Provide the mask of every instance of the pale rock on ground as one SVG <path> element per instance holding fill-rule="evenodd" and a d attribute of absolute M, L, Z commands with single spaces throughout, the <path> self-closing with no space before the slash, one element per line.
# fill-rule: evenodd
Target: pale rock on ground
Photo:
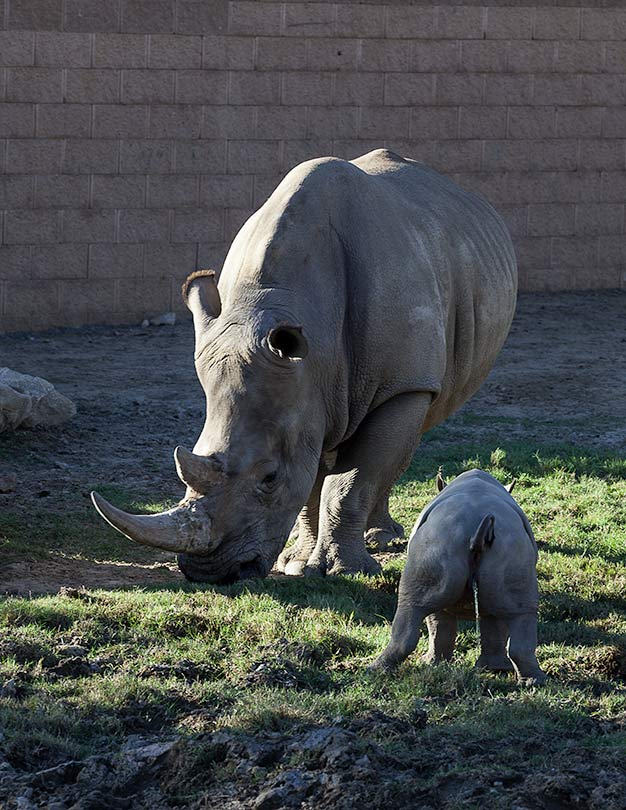
<path fill-rule="evenodd" d="M 42 378 L 20 373 L 5 367 L 0 369 L 0 432 L 18 428 L 48 427 L 58 425 L 75 416 L 76 408 L 72 401 L 57 391 L 51 383 Z"/>

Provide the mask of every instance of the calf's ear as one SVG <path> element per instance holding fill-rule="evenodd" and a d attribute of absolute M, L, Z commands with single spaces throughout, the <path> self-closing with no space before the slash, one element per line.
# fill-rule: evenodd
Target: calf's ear
<path fill-rule="evenodd" d="M 508 484 L 504 485 L 507 492 L 511 493 L 516 483 L 516 479 L 515 478 Z"/>
<path fill-rule="evenodd" d="M 447 485 L 445 480 L 443 477 L 441 468 L 437 471 L 436 482 L 437 492 L 442 492 Z"/>
<path fill-rule="evenodd" d="M 183 298 L 193 317 L 196 340 L 196 354 L 198 354 L 202 341 L 202 334 L 212 319 L 218 317 L 221 311 L 221 302 L 215 279 L 215 272 L 211 270 L 199 270 L 188 276 L 182 287 Z"/>

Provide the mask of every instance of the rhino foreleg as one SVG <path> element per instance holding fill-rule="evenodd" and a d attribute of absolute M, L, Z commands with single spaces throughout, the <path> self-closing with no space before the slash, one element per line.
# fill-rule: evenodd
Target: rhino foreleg
<path fill-rule="evenodd" d="M 324 478 L 327 473 L 326 467 L 322 465 L 319 471 L 312 491 L 308 501 L 299 514 L 295 529 L 295 540 L 293 544 L 283 550 L 278 559 L 276 566 L 282 572 L 289 575 L 298 575 L 302 574 L 316 546 L 319 526 L 320 497 Z"/>
<path fill-rule="evenodd" d="M 423 423 L 431 401 L 431 395 L 424 393 L 406 393 L 389 400 L 367 416 L 352 438 L 339 448 L 336 464 L 326 476 L 322 485 L 317 542 L 305 569 L 305 573 L 377 573 L 381 568 L 366 550 L 364 537 L 369 518 L 375 507 L 385 500 L 392 485 L 408 465 L 419 443 Z"/>

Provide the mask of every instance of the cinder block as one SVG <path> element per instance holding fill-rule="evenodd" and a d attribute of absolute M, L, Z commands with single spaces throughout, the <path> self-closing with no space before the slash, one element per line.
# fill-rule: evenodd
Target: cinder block
<path fill-rule="evenodd" d="M 524 205 L 500 205 L 498 211 L 502 216 L 512 237 L 525 236 L 528 234 L 528 206 Z"/>
<path fill-rule="evenodd" d="M 151 244 L 146 246 L 145 269 L 144 275 L 147 283 L 151 283 L 154 278 L 183 278 L 196 269 L 196 262 L 197 248 L 195 244 Z"/>
<path fill-rule="evenodd" d="M 360 67 L 361 71 L 400 72 L 410 70 L 411 43 L 406 41 L 366 39 L 362 41 Z"/>
<path fill-rule="evenodd" d="M 223 242 L 224 224 L 223 209 L 205 208 L 199 208 L 190 210 L 176 211 L 174 217 L 174 225 L 172 242 L 176 243 L 185 242 Z"/>
<path fill-rule="evenodd" d="M 87 277 L 88 259 L 88 246 L 71 244 L 50 244 L 33 247 L 31 262 L 33 278 L 58 280 L 76 278 L 83 278 Z"/>
<path fill-rule="evenodd" d="M 62 101 L 62 71 L 59 69 L 28 67 L 22 68 L 9 68 L 7 72 L 7 101 L 25 101 L 50 103 Z"/>
<path fill-rule="evenodd" d="M 624 203 L 604 204 L 583 204 L 576 205 L 575 233 L 579 235 L 612 234 L 622 234 L 624 230 Z"/>
<path fill-rule="evenodd" d="M 0 138 L 32 138 L 35 133 L 35 108 L 33 104 L 8 103 L 6 104 L 0 104 Z"/>
<path fill-rule="evenodd" d="M 410 108 L 391 107 L 366 107 L 361 114 L 361 122 L 358 135 L 363 138 L 379 138 L 383 140 L 390 137 L 409 138 L 409 122 Z"/>
<path fill-rule="evenodd" d="M 122 0 L 122 21 L 121 30 L 125 32 L 150 33 L 169 33 L 174 31 L 174 2 L 170 0 Z"/>
<path fill-rule="evenodd" d="M 410 137 L 414 139 L 456 139 L 458 135 L 458 107 L 425 107 L 419 106 L 411 110 Z"/>
<path fill-rule="evenodd" d="M 553 104 L 564 105 L 574 105 L 579 103 L 580 93 L 580 77 L 575 75 L 565 75 L 535 76 L 534 85 L 534 93 L 533 100 L 535 105 L 549 105 Z"/>
<path fill-rule="evenodd" d="M 283 178 L 283 172 L 275 175 L 270 175 L 258 177 L 254 177 L 253 200 L 253 207 L 258 208 L 263 204 L 278 185 Z M 199 247 L 199 258 L 200 266 L 210 266 L 210 264 L 202 264 L 201 252 L 202 244 Z M 285 142 L 285 153 L 289 143 L 308 143 L 306 142 L 299 141 L 295 142 Z M 322 150 L 321 154 L 326 154 L 327 150 Z M 230 240 L 230 235 L 227 235 L 227 240 Z M 327 143 L 332 144 L 329 140 Z"/>
<path fill-rule="evenodd" d="M 359 46 L 357 40 L 347 39 L 332 39 L 313 39 L 308 42 L 308 68 L 314 70 L 353 70 L 357 68 Z M 285 41 L 300 42 L 300 40 L 283 40 Z"/>
<path fill-rule="evenodd" d="M 332 36 L 334 32 L 334 5 L 315 2 L 290 2 L 286 3 L 284 35 L 295 36 L 318 37 Z"/>
<path fill-rule="evenodd" d="M 493 74 L 484 76 L 484 89 L 483 104 L 488 105 L 496 104 L 519 105 L 530 105 L 532 100 L 532 87 L 533 77 L 529 75 L 511 74 Z"/>
<path fill-rule="evenodd" d="M 18 328 L 37 329 L 47 328 L 59 322 L 59 296 L 58 291 L 59 281 L 41 280 L 37 284 L 37 296 L 33 295 L 33 281 L 17 282 L 6 285 L 5 296 L 5 314 L 2 319 L 2 326 L 13 323 L 8 329 Z"/>
<path fill-rule="evenodd" d="M 551 256 L 551 237 L 518 237 L 515 242 L 515 249 L 516 255 L 520 269 L 545 268 L 550 266 Z"/>
<path fill-rule="evenodd" d="M 579 38 L 580 28 L 580 8 L 543 8 L 535 7 L 535 14 L 533 34 L 533 40 L 573 40 Z"/>
<path fill-rule="evenodd" d="M 273 72 L 242 72 L 232 73 L 229 97 L 229 103 L 236 105 L 255 105 L 278 104 L 280 100 L 280 74 Z M 290 76 L 299 74 L 287 74 L 286 79 Z"/>
<path fill-rule="evenodd" d="M 38 210 L 14 209 L 5 212 L 5 244 L 31 244 L 52 243 L 59 240 L 58 214 L 56 211 Z"/>
<path fill-rule="evenodd" d="M 536 193 L 544 201 L 567 202 L 592 202 L 601 200 L 600 187 L 600 175 L 596 172 L 557 172 L 552 174 L 545 172 L 537 175 L 540 187 Z"/>
<path fill-rule="evenodd" d="M 109 209 L 144 207 L 146 198 L 145 189 L 145 180 L 143 176 L 129 175 L 120 176 L 96 175 L 93 179 L 92 204 L 94 208 Z"/>
<path fill-rule="evenodd" d="M 621 107 L 617 108 L 609 108 L 604 111 L 602 130 L 602 135 L 607 138 L 626 138 L 626 109 Z"/>
<path fill-rule="evenodd" d="M 177 71 L 176 78 L 176 102 L 186 104 L 226 104 L 228 100 L 228 73 L 224 71 L 191 70 L 189 71 Z"/>
<path fill-rule="evenodd" d="M 432 164 L 436 169 L 445 173 L 450 173 L 459 171 L 468 172 L 480 170 L 482 157 L 482 143 L 478 140 L 469 140 L 446 140 L 438 141 L 433 144 L 433 151 Z"/>
<path fill-rule="evenodd" d="M 255 140 L 240 141 L 234 140 L 228 144 L 228 172 L 235 174 L 253 174 L 257 175 L 270 174 L 276 174 L 280 169 L 280 157 L 279 142 L 275 141 Z"/>
<path fill-rule="evenodd" d="M 358 126 L 358 107 L 309 107 L 307 124 L 306 137 L 317 138 L 331 137 L 336 138 L 347 138 L 352 137 L 356 134 Z M 299 135 L 286 132 L 284 137 L 291 138 L 302 137 Z M 263 131 L 259 126 L 259 133 L 262 135 Z M 296 108 L 302 110 L 305 108 Z"/>
<path fill-rule="evenodd" d="M 121 142 L 120 157 L 120 173 L 125 174 L 145 174 L 168 173 L 173 169 L 173 147 L 171 142 L 167 140 L 126 140 Z"/>
<path fill-rule="evenodd" d="M 144 246 L 140 244 L 117 244 L 102 243 L 89 246 L 89 278 L 119 278 L 140 277 L 143 273 L 143 263 Z"/>
<path fill-rule="evenodd" d="M 153 103 L 151 102 L 174 103 L 174 71 L 168 70 L 140 69 L 142 70 L 124 70 L 123 75 L 122 99 L 124 104 Z"/>
<path fill-rule="evenodd" d="M 29 31 L 46 30 L 61 30 L 63 26 L 62 13 L 62 0 L 11 0 L 8 6 L 7 28 Z"/>
<path fill-rule="evenodd" d="M 34 200 L 34 178 L 31 176 L 9 175 L 0 175 L 0 209 L 21 208 L 32 208 Z"/>
<path fill-rule="evenodd" d="M 436 17 L 437 9 L 433 6 L 426 7 L 420 6 L 388 5 L 387 9 L 386 32 L 388 38 L 435 39 L 437 35 Z"/>
<path fill-rule="evenodd" d="M 483 77 L 479 75 L 457 74 L 442 74 L 436 76 L 436 99 L 437 103 L 446 105 L 451 104 L 477 104 L 481 103 L 483 91 Z"/>
<path fill-rule="evenodd" d="M 550 138 L 555 136 L 556 114 L 554 107 L 526 107 L 521 106 L 509 108 L 508 136 L 512 138 Z"/>
<path fill-rule="evenodd" d="M 105 69 L 80 69 L 67 71 L 64 101 L 72 103 L 115 103 L 120 101 L 120 71 Z"/>
<path fill-rule="evenodd" d="M 554 237 L 552 241 L 552 267 L 575 268 L 585 268 L 594 267 L 596 263 L 597 242 L 595 238 L 591 237 Z"/>
<path fill-rule="evenodd" d="M 608 202 L 615 202 L 622 203 L 626 198 L 626 172 L 604 171 L 601 176 L 601 183 L 600 200 Z"/>
<path fill-rule="evenodd" d="M 338 3 L 336 10 L 336 34 L 341 37 L 380 37 L 385 35 L 385 6 L 381 4 L 367 4 L 363 5 L 357 4 Z"/>
<path fill-rule="evenodd" d="M 570 41 L 556 43 L 556 52 L 555 67 L 558 71 L 575 73 L 588 72 L 595 73 L 603 70 L 603 43 L 597 42 Z"/>
<path fill-rule="evenodd" d="M 283 77 L 283 88 L 282 103 L 288 105 L 317 105 L 321 106 L 329 104 L 331 99 L 332 85 L 333 78 L 331 74 L 325 73 L 301 72 L 303 73 L 285 73 Z M 336 76 L 337 79 L 345 79 L 345 76 Z M 382 89 L 382 77 L 380 80 Z"/>
<path fill-rule="evenodd" d="M 626 104 L 626 84 L 622 75 L 608 74 L 588 74 L 580 76 L 581 84 L 579 98 L 581 104 L 613 106 L 621 106 Z"/>
<path fill-rule="evenodd" d="M 388 74 L 387 79 L 391 101 L 387 101 L 387 93 L 385 89 L 385 78 L 382 74 L 366 73 L 340 73 L 335 76 L 333 103 L 338 106 L 351 105 L 363 106 L 380 105 L 384 102 L 401 105 L 405 104 L 404 98 L 416 97 L 421 95 L 420 91 L 424 84 L 425 75 L 403 74 Z"/>
<path fill-rule="evenodd" d="M 199 201 L 199 176 L 163 176 L 148 177 L 148 206 L 158 208 L 178 208 L 182 206 L 197 206 Z"/>
<path fill-rule="evenodd" d="M 62 172 L 68 174 L 117 173 L 119 146 L 116 140 L 97 140 L 71 139 L 66 142 L 65 151 L 63 157 Z"/>
<path fill-rule="evenodd" d="M 68 68 L 73 67 L 89 67 L 91 63 L 91 43 L 89 34 L 58 32 L 41 32 L 36 35 L 35 52 L 35 64 L 39 66 Z"/>
<path fill-rule="evenodd" d="M 64 27 L 66 31 L 97 32 L 115 32 L 119 31 L 120 0 L 66 0 L 66 7 Z"/>
<path fill-rule="evenodd" d="M 240 34 L 258 36 L 280 35 L 281 31 L 282 7 L 281 3 L 267 2 L 255 2 L 251 0 L 230 2 L 229 34 Z"/>
<path fill-rule="evenodd" d="M 385 76 L 384 103 L 389 106 L 426 105 L 434 103 L 434 84 L 433 77 L 429 74 L 410 73 L 406 74 L 396 74 L 390 73 Z M 368 101 L 359 101 L 358 93 L 354 93 L 356 103 L 379 104 L 377 89 L 377 84 L 371 84 L 372 98 Z M 378 78 L 375 74 L 371 74 L 371 78 Z"/>
<path fill-rule="evenodd" d="M 456 71 L 459 64 L 459 54 L 460 50 L 459 43 L 454 41 L 427 41 L 419 40 L 412 43 L 411 70 L 421 72 L 433 72 Z"/>
<path fill-rule="evenodd" d="M 0 52 L 2 65 L 7 67 L 14 66 L 26 66 L 34 64 L 34 33 L 31 31 L 19 31 L 11 30 L 9 31 L 0 31 Z"/>
<path fill-rule="evenodd" d="M 79 104 L 41 104 L 38 111 L 36 133 L 38 137 L 71 137 L 86 138 L 90 136 L 91 124 L 91 109 L 89 105 Z"/>
<path fill-rule="evenodd" d="M 626 40 L 626 10 L 617 8 L 584 8 L 582 12 L 581 38 L 587 40 Z"/>
<path fill-rule="evenodd" d="M 170 220 L 169 211 L 156 209 L 130 209 L 120 211 L 119 220 L 119 242 L 126 243 L 163 242 L 169 242 Z"/>
<path fill-rule="evenodd" d="M 175 168 L 176 172 L 204 174 L 223 173 L 226 167 L 226 143 L 221 140 L 196 140 L 192 141 L 180 141 L 175 144 Z"/>
<path fill-rule="evenodd" d="M 617 267 L 626 268 L 626 241 L 622 235 L 617 236 L 613 235 L 600 235 L 598 238 L 598 265 L 603 268 L 608 267 Z"/>
<path fill-rule="evenodd" d="M 264 139 L 297 138 L 306 137 L 307 119 L 307 111 L 306 107 L 276 106 L 259 107 L 257 115 L 257 130 L 258 136 Z"/>
<path fill-rule="evenodd" d="M 141 138 L 147 135 L 148 107 L 139 105 L 94 105 L 94 116 L 93 133 L 95 138 Z"/>
<path fill-rule="evenodd" d="M 13 174 L 55 174 L 59 171 L 61 160 L 62 142 L 57 140 L 32 139 L 21 139 L 17 140 L 9 140 L 7 146 L 7 153 L 6 172 Z"/>
<path fill-rule="evenodd" d="M 600 136 L 602 128 L 602 120 L 603 112 L 602 108 L 593 107 L 581 108 L 562 108 L 557 110 L 557 116 L 556 133 L 557 137 L 572 137 L 591 138 Z"/>
<path fill-rule="evenodd" d="M 493 72 L 502 73 L 506 70 L 507 58 L 507 48 L 506 43 L 497 41 L 466 40 L 460 42 L 461 49 L 459 66 L 461 71 L 470 72 Z"/>
<path fill-rule="evenodd" d="M 605 46 L 606 50 L 605 65 L 606 71 L 613 73 L 622 73 L 626 72 L 626 42 L 608 42 Z"/>
<path fill-rule="evenodd" d="M 200 130 L 202 114 L 202 108 L 198 106 L 182 105 L 152 105 L 150 110 L 149 137 L 154 138 L 182 138 L 192 139 L 200 137 Z"/>
<path fill-rule="evenodd" d="M 104 324 L 110 321 L 115 297 L 115 281 L 106 279 L 76 279 L 63 281 L 59 285 L 60 309 L 63 314 L 64 322 L 69 326 L 77 326 L 87 324 Z"/>
<path fill-rule="evenodd" d="M 494 139 L 506 137 L 507 121 L 507 107 L 492 107 L 476 106 L 474 107 L 460 107 L 460 115 L 459 134 L 460 138 L 481 138 Z"/>
<path fill-rule="evenodd" d="M 204 206 L 215 208 L 226 208 L 230 207 L 247 208 L 252 206 L 253 196 L 253 176 L 239 175 L 217 175 L 213 174 L 201 176 L 200 203 Z"/>
<path fill-rule="evenodd" d="M 149 67 L 154 68 L 166 68 L 185 69 L 200 68 L 202 63 L 202 40 L 200 36 L 173 35 L 151 35 L 149 49 Z"/>
<path fill-rule="evenodd" d="M 31 261 L 31 246 L 8 246 L 4 245 L 0 247 L 0 280 L 18 280 L 30 277 Z"/>
<path fill-rule="evenodd" d="M 575 171 L 578 166 L 578 140 L 552 139 L 548 138 L 529 142 L 530 148 L 530 160 L 529 167 L 531 171 Z"/>
<path fill-rule="evenodd" d="M 228 251 L 229 245 L 224 243 L 208 243 L 210 244 L 198 243 L 197 267 L 204 268 L 211 268 L 219 273 Z M 174 292 L 173 302 L 183 301 L 180 292 L 180 286 L 178 283 Z"/>
<path fill-rule="evenodd" d="M 147 37 L 139 34 L 96 34 L 94 49 L 94 67 L 125 68 L 141 68 L 147 66 Z"/>
<path fill-rule="evenodd" d="M 529 209 L 529 236 L 565 236 L 574 234 L 574 220 L 575 206 L 571 204 L 530 204 Z"/>
<path fill-rule="evenodd" d="M 332 156 L 343 157 L 341 149 L 341 141 L 333 141 L 328 139 L 288 140 L 284 142 L 283 157 L 281 168 L 286 172 L 295 166 L 307 160 L 325 156 Z M 262 198 L 270 195 L 280 180 L 279 171 L 269 175 L 268 183 L 264 178 L 255 177 L 255 198 L 254 205 L 257 206 L 262 202 Z"/>
<path fill-rule="evenodd" d="M 303 69 L 306 65 L 306 43 L 304 39 L 276 37 L 259 37 L 257 45 L 256 67 L 261 70 L 291 69 L 296 70 Z M 321 40 L 317 40 L 311 43 L 314 52 L 320 46 Z"/>
<path fill-rule="evenodd" d="M 68 209 L 63 211 L 63 242 L 80 243 L 109 242 L 114 241 L 115 231 L 115 210 Z"/>
<path fill-rule="evenodd" d="M 549 41 L 535 42 L 515 41 L 510 43 L 508 50 L 508 70 L 513 73 L 541 73 L 553 70 L 555 62 L 557 45 L 553 42 Z"/>
<path fill-rule="evenodd" d="M 482 164 L 483 171 L 493 171 L 497 172 L 508 171 L 526 171 L 529 167 L 529 142 L 524 140 L 486 140 L 484 144 Z"/>
<path fill-rule="evenodd" d="M 249 71 L 254 69 L 254 51 L 255 39 L 251 37 L 217 36 L 204 36 L 203 41 L 203 65 L 204 69 L 222 70 Z"/>
<path fill-rule="evenodd" d="M 480 7 L 458 6 L 440 6 L 438 10 L 437 25 L 437 36 L 442 38 L 459 39 L 482 39 L 485 35 L 485 9 Z"/>
<path fill-rule="evenodd" d="M 225 210 L 225 231 L 226 237 L 232 239 L 238 233 L 241 228 L 254 212 L 251 208 L 230 208 Z"/>
<path fill-rule="evenodd" d="M 89 177 L 77 175 L 57 175 L 51 176 L 36 177 L 35 208 L 80 208 L 89 206 Z"/>
<path fill-rule="evenodd" d="M 578 167 L 582 170 L 592 170 L 622 171 L 626 169 L 626 140 L 606 140 L 582 140 L 580 144 L 579 163 Z"/>
<path fill-rule="evenodd" d="M 226 32 L 228 25 L 228 0 L 177 0 L 176 29 L 178 33 L 189 34 L 217 34 Z"/>
<path fill-rule="evenodd" d="M 203 109 L 202 132 L 202 137 L 214 139 L 229 138 L 254 138 L 256 125 L 256 108 L 251 106 L 208 106 Z"/>
<path fill-rule="evenodd" d="M 489 6 L 486 11 L 486 35 L 488 39 L 511 40 L 531 40 L 533 8 L 529 7 L 501 7 Z"/>
<path fill-rule="evenodd" d="M 169 279 L 159 279 L 153 277 L 149 279 L 125 278 L 117 281 L 116 311 L 123 317 L 139 322 L 147 317 L 171 310 L 171 285 Z"/>

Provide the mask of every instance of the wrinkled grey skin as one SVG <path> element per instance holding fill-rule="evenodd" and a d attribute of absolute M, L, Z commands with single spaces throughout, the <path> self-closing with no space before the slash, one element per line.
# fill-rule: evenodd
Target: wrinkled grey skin
<path fill-rule="evenodd" d="M 193 274 L 183 292 L 195 319 L 197 373 L 206 394 L 208 416 L 192 454 L 177 448 L 177 469 L 188 490 L 178 509 L 160 516 L 128 516 L 95 495 L 96 507 L 113 526 L 137 541 L 179 552 L 180 569 L 192 580 L 220 582 L 248 576 L 265 576 L 276 562 L 286 574 L 376 571 L 380 567 L 366 551 L 363 535 L 382 546 L 402 530 L 387 513 L 390 488 L 409 463 L 423 432 L 446 418 L 477 390 L 489 371 L 507 335 L 515 308 L 517 276 L 512 243 L 502 220 L 486 202 L 418 163 L 379 149 L 352 162 L 331 158 L 309 161 L 292 170 L 267 201 L 244 225 L 231 246 L 216 287 L 212 274 Z M 282 550 L 297 518 L 297 542 Z"/>
<path fill-rule="evenodd" d="M 536 660 L 538 591 L 536 570 L 537 546 L 527 518 L 507 489 L 482 469 L 461 473 L 421 513 L 410 537 L 406 564 L 399 586 L 397 610 L 393 621 L 391 641 L 372 668 L 393 669 L 406 659 L 416 647 L 422 622 L 426 618 L 429 634 L 429 650 L 424 660 L 429 663 L 450 659 L 453 653 L 458 618 L 474 618 L 475 612 L 471 580 L 474 575 L 477 583 L 481 634 L 481 653 L 476 667 L 493 671 L 515 671 L 520 680 L 529 684 L 542 684 L 546 679 Z"/>

